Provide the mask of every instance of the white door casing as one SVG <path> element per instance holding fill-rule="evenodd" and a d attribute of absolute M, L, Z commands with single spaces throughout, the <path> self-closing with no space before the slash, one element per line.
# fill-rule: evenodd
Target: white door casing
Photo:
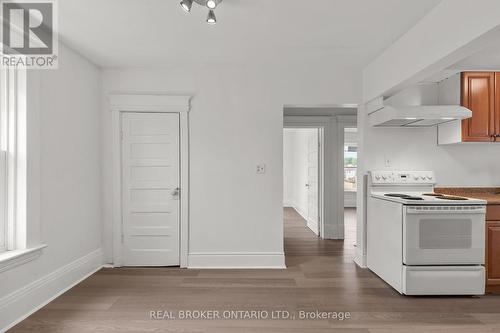
<path fill-rule="evenodd" d="M 164 113 L 123 113 L 122 118 L 122 180 L 123 262 L 124 266 L 180 266 L 179 247 L 180 225 L 179 220 L 180 200 L 179 143 L 179 115 Z"/>
<path fill-rule="evenodd" d="M 316 235 L 320 236 L 319 219 L 319 129 L 313 129 L 309 131 L 308 140 L 308 173 L 307 180 L 308 178 L 307 188 L 308 204 L 307 225 Z"/>
<path fill-rule="evenodd" d="M 113 237 L 112 258 L 111 264 L 115 267 L 123 266 L 122 233 L 123 222 L 122 213 L 122 162 L 121 139 L 121 122 L 122 116 L 131 113 L 177 114 L 179 118 L 179 141 L 180 181 L 180 194 L 179 198 L 180 236 L 179 252 L 180 256 L 180 267 L 188 267 L 188 253 L 189 201 L 189 126 L 190 96 L 185 96 L 162 94 L 147 94 L 130 94 L 113 94 L 109 96 L 110 109 L 112 113 L 112 122 L 113 180 L 113 210 L 112 233 Z"/>

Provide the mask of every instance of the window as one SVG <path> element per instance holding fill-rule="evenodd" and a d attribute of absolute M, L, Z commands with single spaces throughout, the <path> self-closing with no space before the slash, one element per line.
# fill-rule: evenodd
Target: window
<path fill-rule="evenodd" d="M 0 151 L 0 253 L 7 250 L 7 229 L 6 206 L 6 152 L 2 148 Z"/>
<path fill-rule="evenodd" d="M 0 154 L 0 252 L 5 252 L 8 248 L 8 232 L 7 201 L 8 186 L 7 177 L 8 144 L 8 139 L 9 133 L 8 129 L 9 87 L 9 70 L 3 68 L 0 73 Z"/>
<path fill-rule="evenodd" d="M 358 160 L 357 153 L 357 146 L 356 139 L 357 129 L 353 128 L 346 128 L 345 131 L 344 157 L 344 187 L 345 191 L 356 191 L 357 187 L 357 164 Z"/>
<path fill-rule="evenodd" d="M 16 237 L 21 236 L 16 224 L 22 219 L 17 210 L 17 204 L 22 204 L 22 198 L 18 196 L 17 188 L 24 182 L 18 177 L 21 175 L 18 171 L 19 152 L 23 152 L 23 141 L 19 135 L 25 133 L 19 130 L 25 125 L 24 113 L 18 110 L 24 110 L 25 103 L 21 102 L 25 95 L 24 91 L 19 90 L 23 85 L 24 71 L 10 68 L 1 68 L 0 71 L 0 252 L 4 252 L 12 250 L 16 250 L 24 245 L 24 242 L 16 241 Z"/>
<path fill-rule="evenodd" d="M 39 224 L 38 215 L 32 214 L 28 225 L 28 209 L 27 188 L 28 170 L 27 166 L 28 156 L 28 138 L 27 131 L 28 115 L 31 119 L 30 130 L 37 134 L 39 130 L 38 108 L 40 77 L 37 73 L 31 73 L 28 90 L 28 78 L 26 68 L 0 68 L 0 272 L 22 265 L 39 257 L 46 245 L 40 243 Z M 34 165 L 38 165 L 37 142 L 33 139 L 31 160 Z M 39 184 L 37 173 L 33 173 L 31 180 L 33 188 L 38 188 Z M 31 194 L 35 208 L 40 199 L 39 194 L 35 191 Z M 28 114 L 28 107 L 32 108 Z"/>

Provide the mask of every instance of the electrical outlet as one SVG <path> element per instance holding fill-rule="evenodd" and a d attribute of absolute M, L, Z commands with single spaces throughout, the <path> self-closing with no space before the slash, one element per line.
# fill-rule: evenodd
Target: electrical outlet
<path fill-rule="evenodd" d="M 264 164 L 260 164 L 259 166 L 258 164 L 256 170 L 257 174 L 265 174 L 266 172 L 266 165 Z"/>

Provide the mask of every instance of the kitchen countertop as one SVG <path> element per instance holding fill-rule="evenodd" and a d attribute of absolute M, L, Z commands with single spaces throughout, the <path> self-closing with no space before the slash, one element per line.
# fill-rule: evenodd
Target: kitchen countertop
<path fill-rule="evenodd" d="M 485 200 L 488 202 L 488 205 L 500 205 L 500 187 L 446 187 L 438 187 L 434 189 L 436 193 L 474 198 Z"/>

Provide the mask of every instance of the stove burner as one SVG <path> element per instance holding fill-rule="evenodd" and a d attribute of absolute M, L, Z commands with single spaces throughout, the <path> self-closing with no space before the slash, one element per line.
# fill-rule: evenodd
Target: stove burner
<path fill-rule="evenodd" d="M 390 194 L 385 194 L 385 196 L 390 197 L 403 198 L 410 197 L 409 195 L 405 194 L 389 193 Z"/>
<path fill-rule="evenodd" d="M 445 196 L 443 194 L 433 193 L 427 193 L 422 195 L 424 196 L 439 197 Z"/>
<path fill-rule="evenodd" d="M 451 196 L 446 196 L 442 195 L 444 196 L 438 196 L 437 199 L 446 200 L 463 201 L 470 200 L 467 198 Z"/>
<path fill-rule="evenodd" d="M 411 200 L 415 201 L 420 200 L 424 200 L 423 198 L 419 197 L 417 197 L 405 194 L 391 193 L 387 194 L 384 195 L 388 197 L 392 197 L 401 198 L 407 200 Z"/>
<path fill-rule="evenodd" d="M 408 197 L 403 197 L 403 199 L 408 200 L 419 201 L 424 200 L 424 199 L 420 197 L 406 196 Z"/>

